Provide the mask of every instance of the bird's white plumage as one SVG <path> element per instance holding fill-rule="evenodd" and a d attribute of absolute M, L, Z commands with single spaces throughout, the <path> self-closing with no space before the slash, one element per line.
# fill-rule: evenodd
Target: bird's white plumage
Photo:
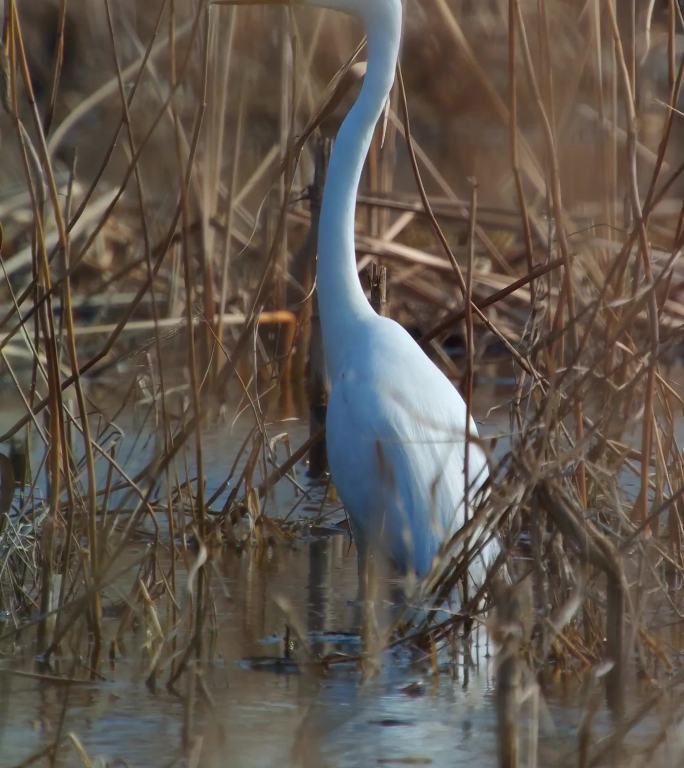
<path fill-rule="evenodd" d="M 467 472 L 465 466 L 466 406 L 457 391 L 403 328 L 389 319 L 378 317 L 369 306 L 358 279 L 355 254 L 355 211 L 357 190 L 374 130 L 392 86 L 400 45 L 402 21 L 402 0 L 296 0 L 301 4 L 328 8 L 354 15 L 362 20 L 367 34 L 367 69 L 360 95 L 342 124 L 332 152 L 322 202 L 319 229 L 317 285 L 323 342 L 331 388 L 327 420 L 327 445 L 332 477 L 348 512 L 362 563 L 368 555 L 384 555 L 401 571 L 426 575 L 443 542 L 464 525 L 466 476 L 473 492 L 487 477 L 487 462 L 477 443 L 470 443 Z M 485 568 L 499 549 L 492 541 L 481 555 L 473 560 L 469 573 L 476 585 L 483 579 Z M 472 419 L 467 429 L 474 438 L 477 434 Z"/>
<path fill-rule="evenodd" d="M 331 472 L 350 517 L 355 538 L 363 556 L 369 551 L 386 555 L 400 571 L 412 571 L 424 577 L 443 543 L 463 525 L 464 515 L 466 405 L 444 374 L 432 364 L 405 330 L 389 319 L 373 317 L 371 322 L 361 323 L 354 341 L 343 345 L 341 364 L 332 383 L 327 422 L 327 442 Z M 486 458 L 476 442 L 470 442 L 467 477 L 471 500 L 487 476 Z M 483 569 L 479 560 L 473 579 L 480 582 Z M 471 420 L 471 436 L 478 434 Z"/>

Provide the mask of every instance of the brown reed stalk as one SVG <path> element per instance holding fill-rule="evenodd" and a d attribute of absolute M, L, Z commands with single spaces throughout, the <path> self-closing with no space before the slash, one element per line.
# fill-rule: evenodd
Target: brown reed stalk
<path fill-rule="evenodd" d="M 499 768 L 517 768 L 520 764 L 520 711 L 522 680 L 522 672 L 520 659 L 521 647 L 520 616 L 520 605 L 517 595 L 517 587 L 502 587 L 498 596 L 496 611 L 496 631 L 500 645 L 497 655 L 496 705 L 497 721 L 498 762 Z"/>
<path fill-rule="evenodd" d="M 525 536 L 517 543 L 522 552 L 508 547 L 505 558 L 515 581 L 531 567 L 535 576 L 535 629 L 530 644 L 515 635 L 517 672 L 524 671 L 526 663 L 551 691 L 558 690 L 553 680 L 591 679 L 593 687 L 607 669 L 604 659 L 624 660 L 612 669 L 607 681 L 612 702 L 637 668 L 643 688 L 657 692 L 658 710 L 664 713 L 662 728 L 646 723 L 637 738 L 629 733 L 654 704 L 648 692 L 644 700 L 624 696 L 625 716 L 613 729 L 592 716 L 600 700 L 589 693 L 582 703 L 586 716 L 579 734 L 577 755 L 565 755 L 568 764 L 576 758 L 583 765 L 619 760 L 624 740 L 639 747 L 629 753 L 634 763 L 654 764 L 656 747 L 666 738 L 671 702 L 676 704 L 678 672 L 676 621 L 683 607 L 679 588 L 684 571 L 682 513 L 684 462 L 677 441 L 677 420 L 682 401 L 677 382 L 666 368 L 666 359 L 676 352 L 679 333 L 677 322 L 683 279 L 676 255 L 682 239 L 684 212 L 675 198 L 683 167 L 675 159 L 679 140 L 674 109 L 667 109 L 651 167 L 645 168 L 638 130 L 635 145 L 628 146 L 629 136 L 622 137 L 624 88 L 620 62 L 624 57 L 636 112 L 639 98 L 633 84 L 642 77 L 635 56 L 635 40 L 639 30 L 631 16 L 624 17 L 631 26 L 619 31 L 624 50 L 621 54 L 613 36 L 607 4 L 598 1 L 583 4 L 583 17 L 563 3 L 568 19 L 591 23 L 590 52 L 573 66 L 572 82 L 581 77 L 587 89 L 595 89 L 603 155 L 597 177 L 605 165 L 604 179 L 597 179 L 601 206 L 589 206 L 587 212 L 571 208 L 565 186 L 562 215 L 566 227 L 577 306 L 574 315 L 568 311 L 568 296 L 559 295 L 557 270 L 567 262 L 554 257 L 534 266 L 532 248 L 538 262 L 542 252 L 555 248 L 553 231 L 548 235 L 540 229 L 541 190 L 530 179 L 526 103 L 537 109 L 535 101 L 528 102 L 519 67 L 527 66 L 519 50 L 520 38 L 513 0 L 508 5 L 510 23 L 508 31 L 508 119 L 501 112 L 494 120 L 508 121 L 511 164 L 517 177 L 510 186 L 510 206 L 467 205 L 459 201 L 448 182 L 418 142 L 418 137 L 405 130 L 414 152 L 415 162 L 444 197 L 418 201 L 404 196 L 399 185 L 389 200 L 369 196 L 363 202 L 376 210 L 400 212 L 404 223 L 393 230 L 395 239 L 382 244 L 378 238 L 359 237 L 359 252 L 397 260 L 398 267 L 392 271 L 392 289 L 398 293 L 397 306 L 411 316 L 425 316 L 429 325 L 438 311 L 445 319 L 424 334 L 446 366 L 453 366 L 436 339 L 454 324 L 470 316 L 468 369 L 472 372 L 473 316 L 477 307 L 491 324 L 484 307 L 496 307 L 495 327 L 508 342 L 510 355 L 524 373 L 517 376 L 517 393 L 511 399 L 511 446 L 500 464 L 493 461 L 489 508 L 472 511 L 469 527 L 455 540 L 475 552 L 482 541 L 471 541 L 480 525 L 488 531 L 501 519 L 505 540 L 516 541 L 519 529 L 531 536 L 531 566 Z M 196 438 L 201 425 L 194 404 L 174 409 L 170 400 L 163 426 L 168 438 L 162 448 L 156 447 L 149 465 L 137 473 L 129 469 L 101 430 L 95 427 L 94 404 L 88 401 L 91 433 L 89 439 L 94 456 L 108 462 L 97 500 L 105 522 L 98 520 L 99 578 L 92 578 L 91 569 L 77 539 L 88 503 L 81 498 L 88 479 L 82 464 L 77 466 L 70 448 L 78 443 L 82 420 L 69 412 L 67 387 L 75 372 L 92 375 L 107 372 L 122 361 L 135 368 L 143 357 L 134 351 L 139 337 L 123 336 L 135 312 L 148 312 L 152 300 L 148 347 L 155 346 L 161 378 L 171 339 L 164 340 L 156 315 L 154 294 L 163 284 L 171 294 L 175 282 L 168 254 L 183 238 L 190 241 L 207 226 L 216 242 L 211 252 L 232 290 L 246 296 L 253 304 L 247 328 L 236 339 L 226 340 L 213 327 L 206 333 L 214 354 L 225 364 L 226 382 L 234 379 L 254 422 L 219 490 L 203 502 L 206 509 L 206 538 L 215 543 L 224 532 L 229 543 L 232 522 L 244 514 L 252 515 L 260 530 L 271 530 L 265 520 L 269 510 L 261 501 L 296 465 L 312 444 L 308 441 L 281 463 L 272 462 L 264 414 L 260 413 L 264 384 L 255 375 L 245 382 L 236 371 L 235 351 L 249 348 L 256 361 L 276 364 L 260 346 L 255 330 L 260 322 L 261 308 L 274 297 L 272 250 L 282 230 L 293 244 L 310 219 L 296 207 L 281 211 L 257 286 L 240 272 L 240 258 L 220 262 L 223 242 L 249 244 L 248 232 L 254 218 L 248 210 L 262 191 L 263 175 L 274 166 L 272 159 L 241 190 L 233 180 L 231 191 L 217 191 L 216 200 L 227 198 L 229 224 L 212 209 L 204 220 L 192 207 L 203 198 L 201 188 L 193 187 L 189 179 L 204 177 L 206 152 L 218 151 L 204 144 L 202 126 L 195 123 L 193 140 L 185 137 L 182 116 L 189 112 L 182 83 L 206 53 L 196 41 L 205 30 L 201 16 L 190 44 L 187 71 L 179 66 L 176 85 L 171 91 L 179 117 L 182 149 L 181 182 L 186 185 L 186 198 L 170 212 L 158 245 L 145 243 L 151 219 L 153 179 L 143 178 L 140 162 L 144 148 L 156 147 L 154 132 L 138 135 L 131 93 L 124 98 L 121 86 L 132 76 L 122 62 L 114 63 L 122 130 L 126 130 L 126 184 L 114 186 L 119 206 L 95 217 L 96 234 L 78 235 L 71 225 L 78 215 L 87 220 L 100 189 L 112 183 L 103 170 L 95 186 L 81 193 L 73 170 L 66 188 L 68 197 L 63 213 L 69 250 L 64 253 L 70 263 L 56 274 L 63 255 L 60 244 L 48 247 L 49 204 L 41 182 L 42 161 L 38 144 L 22 135 L 26 185 L 34 199 L 27 204 L 32 224 L 21 233 L 35 231 L 36 264 L 48 261 L 51 283 L 45 286 L 38 272 L 27 287 L 15 294 L 11 285 L 6 286 L 13 305 L 0 322 L 13 336 L 0 339 L 0 350 L 24 407 L 21 425 L 28 425 L 33 439 L 54 433 L 62 447 L 50 475 L 58 477 L 60 494 L 56 529 L 44 523 L 30 534 L 46 541 L 45 553 L 53 545 L 52 589 L 32 588 L 33 580 L 43 572 L 44 560 L 34 560 L 41 547 L 33 538 L 25 550 L 11 549 L 7 568 L 0 575 L 12 585 L 9 611 L 19 630 L 6 624 L 0 632 L 0 642 L 17 637 L 17 633 L 35 625 L 36 600 L 55 591 L 62 575 L 59 604 L 48 603 L 41 616 L 55 622 L 54 632 L 46 631 L 47 657 L 59 646 L 79 648 L 83 618 L 95 594 L 109 594 L 129 577 L 120 566 L 132 539 L 139 536 L 152 543 L 148 554 L 134 560 L 135 579 L 143 586 L 126 592 L 126 618 L 121 620 L 117 642 L 126 643 L 131 622 L 137 614 L 145 627 L 150 627 L 156 644 L 159 609 L 164 603 L 173 610 L 164 642 L 154 646 L 144 666 L 151 682 L 169 667 L 169 679 L 175 685 L 185 673 L 183 696 L 187 714 L 186 743 L 192 760 L 201 761 L 202 701 L 211 702 L 201 667 L 195 664 L 196 647 L 191 633 L 198 627 L 196 591 L 186 612 L 178 583 L 167 581 L 167 569 L 183 568 L 182 557 L 187 557 L 187 570 L 203 567 L 174 544 L 174 518 L 181 523 L 175 530 L 185 537 L 197 513 L 187 466 L 185 484 L 180 477 L 178 492 L 165 500 L 156 490 L 159 471 L 172 475 L 172 460 Z M 75 369 L 59 359 L 61 328 L 50 302 L 71 284 L 73 313 L 80 308 L 77 268 L 86 266 L 84 242 L 93 252 L 108 233 L 108 224 L 130 226 L 130 264 L 123 265 L 111 278 L 91 281 L 86 289 L 103 293 L 122 286 L 137 291 L 133 307 L 118 310 L 113 328 L 103 347 L 94 347 L 86 356 L 81 345 L 91 343 L 72 317 L 80 360 Z M 557 77 L 563 46 L 551 47 L 555 2 L 538 0 L 536 18 L 530 4 L 522 4 L 529 32 L 538 20 L 534 42 L 539 44 L 545 68 L 534 58 L 534 71 L 561 164 L 567 160 L 563 155 L 565 140 L 573 136 L 567 118 L 577 94 L 561 92 L 563 82 Z M 453 286 L 443 285 L 445 270 L 454 270 L 447 257 L 434 256 L 430 246 L 420 247 L 430 209 L 456 255 L 455 238 L 468 229 L 467 262 L 462 268 L 465 287 L 463 308 L 454 310 Z M 436 626 L 437 616 L 432 616 L 423 635 L 419 629 L 391 642 L 410 642 L 429 649 L 458 633 L 470 622 L 478 621 L 488 584 L 463 607 L 463 615 Z M 630 171 L 623 179 L 624 157 L 641 163 L 638 193 L 641 200 L 641 222 L 634 215 L 630 192 L 628 219 L 623 229 L 616 228 L 622 195 L 633 182 Z M 224 142 L 223 167 L 229 153 L 242 153 L 240 166 L 233 160 L 232 170 L 249 164 L 249 138 L 256 123 L 248 121 L 253 95 L 248 84 L 242 92 L 244 124 L 240 129 L 247 141 Z M 630 520 L 625 513 L 631 503 L 624 477 L 636 477 L 643 488 L 644 464 L 650 501 L 645 519 Z M 8 355 L 26 335 L 32 367 L 32 382 L 27 390 L 9 363 Z M 435 602 L 467 573 L 467 556 L 447 565 L 429 597 Z M 673 33 L 668 31 L 667 73 L 669 93 L 662 99 L 674 108 L 680 91 L 682 63 L 673 59 Z M 39 504 L 35 479 L 14 499 L 13 510 L 19 509 L 20 520 L 38 518 Z M 651 456 L 645 457 L 643 439 L 644 417 L 640 412 L 649 375 L 653 377 Z M 657 358 L 649 360 L 651 339 L 648 310 L 652 295 L 656 299 L 660 337 Z M 206 613 L 201 630 L 204 637 L 205 657 L 210 653 L 212 585 L 207 583 L 203 598 Z M 191 299 L 197 302 L 204 279 L 197 279 L 189 289 L 185 281 L 185 327 L 192 333 L 187 314 Z M 652 274 L 651 285 L 646 285 L 640 227 L 646 230 Z M 586 472 L 586 501 L 582 497 L 572 472 L 581 464 Z M 242 59 L 236 59 L 230 78 L 232 94 L 243 76 Z M 55 343 L 57 368 L 40 360 L 47 351 L 46 341 Z M 40 685 L 73 684 L 57 670 L 51 678 L 41 678 Z M 505 84 L 492 69 L 481 74 L 505 94 Z M 508 716 L 497 736 L 508 742 L 514 724 Z M 302 151 L 302 141 L 290 139 L 293 166 Z M 40 412 L 56 413 L 55 423 L 44 430 Z M 283 529 L 289 535 L 305 522 L 294 516 Z M 575 428 L 577 401 L 582 402 L 582 436 Z M 491 272 L 474 268 L 474 260 L 484 255 Z M 170 519 L 168 532 L 154 520 L 166 511 Z M 66 758 L 57 752 L 62 742 L 59 734 L 51 751 L 54 761 Z M 30 337 L 29 325 L 33 320 L 41 335 L 36 345 Z M 194 265 L 192 248 L 183 243 L 182 257 Z M 639 445 L 632 445 L 630 430 L 636 425 L 641 432 Z M 209 509 L 230 488 L 224 509 Z M 41 400 L 44 370 L 49 379 L 47 399 Z M 198 364 L 198 394 L 203 400 L 202 364 Z M 136 66 L 134 86 L 145 85 L 142 72 Z M 558 321 L 550 329 L 541 322 L 550 320 L 555 305 Z M 13 253 L 10 236 L 3 243 L 3 256 Z M 481 319 L 483 348 L 487 342 L 489 326 Z M 113 503 L 114 492 L 127 492 L 124 503 Z M 285 174 L 287 190 L 296 176 L 289 167 Z M 499 409 L 508 407 L 508 394 L 503 394 L 496 404 Z M 546 358 L 544 349 L 554 345 L 558 356 Z M 303 103 L 308 95 L 305 83 L 297 95 Z M 335 658 L 321 666 L 321 671 L 343 661 Z M 119 43 L 110 24 L 109 44 Z M 192 312 L 192 326 L 205 323 Z M 672 2 L 668 8 L 674 19 L 678 7 Z M 180 66 L 179 36 L 175 38 L 175 48 Z M 597 741 L 605 728 L 609 730 L 607 740 Z M 129 393 L 120 396 L 122 408 L 128 401 Z M 570 339 L 574 331 L 578 339 L 575 350 Z M 481 55 L 476 45 L 470 43 L 471 53 Z M 166 385 L 163 381 L 161 398 L 164 406 Z M 142 436 L 148 428 L 146 420 L 139 430 Z M 553 77 L 546 77 L 547 68 L 554 67 Z M 605 553 L 601 537 L 611 545 Z M 22 427 L 15 424 L 8 432 L 15 433 Z M 480 186 L 481 194 L 487 196 L 487 185 Z M 6 527 L 14 524 L 14 517 L 6 519 Z M 234 546 L 246 546 L 245 541 L 233 541 Z M 215 177 L 220 179 L 221 169 L 216 165 Z M 504 672 L 499 679 L 503 685 L 508 678 Z M 34 134 L 32 121 L 25 133 Z M 214 312 L 205 324 L 215 323 Z M 655 625 L 671 623 L 665 630 Z M 209 294 L 201 293 L 202 305 Z M 575 163 L 583 160 L 579 150 Z M 252 252 L 242 263 L 253 260 Z M 514 291 L 529 286 L 514 297 Z M 170 549 L 170 564 L 164 558 Z M 146 253 L 136 259 L 143 246 Z M 48 451 L 50 463 L 56 456 Z M 103 151 L 115 151 L 112 144 Z M 612 72 L 611 57 L 617 66 Z M 278 551 L 278 542 L 269 545 Z M 278 105 L 275 98 L 269 109 Z"/>
<path fill-rule="evenodd" d="M 475 252 L 475 237 L 477 216 L 478 194 L 478 185 L 476 179 L 470 178 L 471 187 L 470 208 L 471 218 L 468 230 L 468 236 L 464 302 L 465 312 L 466 366 L 464 376 L 464 395 L 466 407 L 466 412 L 464 442 L 464 525 L 468 523 L 471 515 L 469 490 L 474 479 L 469 476 L 472 438 L 470 428 L 472 413 L 472 407 L 473 387 L 475 375 L 475 345 L 473 316 L 472 285 L 473 267 Z M 468 573 L 463 577 L 463 601 L 467 603 L 469 599 Z M 469 543 L 466 541 L 463 546 L 464 553 L 468 553 Z"/>
<path fill-rule="evenodd" d="M 653 276 L 648 238 L 639 193 L 636 156 L 637 134 L 637 117 L 635 101 L 612 0 L 609 0 L 607 4 L 614 44 L 617 52 L 619 69 L 624 96 L 624 102 L 627 115 L 629 186 L 630 198 L 639 241 L 639 252 L 646 281 L 652 285 Z M 656 372 L 659 344 L 658 310 L 655 291 L 652 286 L 649 292 L 648 310 L 650 341 L 650 355 L 645 395 L 641 450 L 642 454 L 640 495 L 635 508 L 635 516 L 642 521 L 648 516 L 648 483 L 651 460 Z"/>
<path fill-rule="evenodd" d="M 229 188 L 226 201 L 225 227 L 221 247 L 221 279 L 220 283 L 221 289 L 219 305 L 219 321 L 217 325 L 216 334 L 219 340 L 223 340 L 224 332 L 223 314 L 226 310 L 226 304 L 228 296 L 231 259 L 231 238 L 233 234 L 234 208 L 233 204 L 236 196 L 238 176 L 240 168 L 239 159 L 243 150 L 243 135 L 245 124 L 245 73 L 242 71 L 240 78 L 237 116 L 233 152 L 232 169 Z M 214 379 L 218 375 L 220 363 L 219 357 L 217 355 Z M 231 38 L 235 24 L 235 13 L 231 17 Z"/>
<path fill-rule="evenodd" d="M 465 281 L 459 264 L 432 210 L 421 176 L 412 142 L 407 101 L 401 68 L 397 69 L 397 78 L 400 90 L 403 116 L 405 129 L 404 133 L 414 175 L 420 196 L 433 230 L 450 262 L 457 278 L 457 282 L 463 296 L 465 296 Z M 511 353 L 520 367 L 531 373 L 530 365 L 523 357 L 510 343 L 505 337 L 477 306 L 473 306 L 473 311 L 478 318 L 504 345 Z"/>
<path fill-rule="evenodd" d="M 54 61 L 52 69 L 52 78 L 49 101 L 47 106 L 43 124 L 45 136 L 49 135 L 58 95 L 64 56 L 65 32 L 67 13 L 67 0 L 60 0 L 59 7 L 58 25 L 54 55 Z"/>
<path fill-rule="evenodd" d="M 55 538 L 59 524 L 60 488 L 60 466 L 63 462 L 68 473 L 67 448 L 64 442 L 59 366 L 51 304 L 48 299 L 38 317 L 46 349 L 49 410 L 49 427 L 50 441 L 48 457 L 50 492 L 48 521 L 42 532 L 41 581 L 40 601 L 41 615 L 37 637 L 39 652 L 43 651 L 49 642 L 52 623 L 50 619 L 54 588 L 55 562 Z M 43 221 L 45 202 L 44 186 L 50 188 L 56 219 L 60 220 L 60 213 L 54 181 L 49 168 L 44 166 L 19 116 L 18 99 L 17 68 L 21 73 L 27 97 L 40 135 L 40 126 L 16 7 L 12 1 L 8 9 L 8 44 L 10 64 L 10 93 L 12 113 L 21 150 L 34 217 L 37 255 L 35 291 L 50 290 L 51 280 L 44 240 Z M 32 180 L 35 173 L 36 183 Z"/>
<path fill-rule="evenodd" d="M 159 310 L 154 283 L 154 272 L 152 260 L 152 250 L 146 211 L 147 205 L 139 163 L 133 165 L 140 224 L 142 231 L 143 246 L 151 303 L 152 319 L 155 325 L 154 342 L 156 361 L 156 368 L 159 378 L 159 385 L 164 449 L 168 450 L 171 430 L 167 408 L 165 374 L 159 327 Z M 119 95 L 131 158 L 140 156 L 134 135 L 130 107 L 132 96 L 127 97 L 117 48 L 116 39 L 109 0 L 105 0 L 105 6 L 110 42 L 119 90 Z M 171 554 L 171 588 L 175 592 L 176 576 L 176 546 L 173 496 L 170 491 L 171 485 L 171 478 L 168 471 L 166 477 L 169 490 L 167 501 L 167 517 Z M 156 18 L 152 40 L 157 35 L 161 25 L 166 2 L 161 2 Z M 171 621 L 174 625 L 177 619 L 175 603 L 171 605 Z"/>
<path fill-rule="evenodd" d="M 608 539 L 600 534 L 593 526 L 580 519 L 565 496 L 556 488 L 552 490 L 546 486 L 540 486 L 536 491 L 546 512 L 553 516 L 556 523 L 565 534 L 574 541 L 581 556 L 604 572 L 607 580 L 606 645 L 613 667 L 606 676 L 607 701 L 617 714 L 621 715 L 624 709 L 624 698 L 626 681 L 625 662 L 625 576 L 616 551 Z"/>
<path fill-rule="evenodd" d="M 577 326 L 575 322 L 576 310 L 574 291 L 572 283 L 572 266 L 566 228 L 560 176 L 560 167 L 554 128 L 552 99 L 549 112 L 547 112 L 535 72 L 528 42 L 525 24 L 518 0 L 512 0 L 515 6 L 515 13 L 522 44 L 522 49 L 528 80 L 541 121 L 549 166 L 549 185 L 558 244 L 564 263 L 562 289 L 559 298 L 552 327 L 555 331 L 561 326 L 565 303 L 567 302 L 567 310 L 569 333 L 571 344 L 571 356 L 575 354 L 578 346 Z M 576 439 L 577 443 L 581 444 L 584 434 L 582 401 L 578 398 L 574 404 Z M 584 463 L 580 458 L 577 468 L 576 475 L 580 497 L 585 505 L 587 501 L 586 473 Z M 543 24 L 543 31 L 546 42 L 545 48 L 549 50 L 547 25 Z M 549 83 L 549 98 L 551 87 Z"/>
<path fill-rule="evenodd" d="M 155 251 L 155 261 L 151 274 L 143 283 L 117 323 L 115 328 L 98 352 L 81 365 L 78 374 L 82 376 L 89 372 L 107 356 L 147 292 L 149 287 L 161 268 L 171 243 L 176 236 L 176 229 L 181 216 L 180 204 L 171 219 L 167 233 Z M 178 71 L 178 82 L 171 90 L 164 103 L 152 122 L 145 136 L 138 146 L 138 154 L 131 159 L 117 194 L 91 235 L 86 240 L 79 253 L 70 262 L 70 270 L 74 270 L 90 247 L 111 214 L 139 162 L 139 157 L 159 122 L 166 112 L 187 71 L 190 60 L 190 53 L 188 50 Z M 15 424 L 0 437 L 0 441 L 8 440 L 29 422 L 31 417 L 27 414 L 19 419 Z M 202 13 L 198 11 L 193 18 L 191 41 L 195 38 Z M 191 143 L 188 155 L 191 160 L 196 150 L 196 135 L 200 125 L 196 123 L 196 131 Z M 72 385 L 75 379 L 73 373 L 61 382 L 62 391 Z M 34 413 L 39 413 L 48 405 L 49 399 L 45 398 L 34 407 Z M 189 161 L 184 184 L 188 185 L 193 163 Z M 51 288 L 46 291 L 48 298 L 38 299 L 38 307 L 42 307 L 51 294 Z M 11 333 L 15 333 L 24 323 L 19 323 Z M 30 292 L 30 288 L 20 295 L 25 298 Z M 7 341 L 6 336 L 0 346 Z M 29 310 L 29 316 L 33 310 Z"/>
<path fill-rule="evenodd" d="M 202 416 L 198 370 L 198 363 L 193 326 L 193 284 L 189 234 L 190 218 L 188 187 L 181 183 L 180 192 L 180 201 L 182 236 L 182 247 L 181 254 L 184 274 L 185 292 L 185 309 L 188 332 L 188 360 L 195 443 L 195 458 L 198 476 L 196 496 L 195 525 L 202 546 L 206 535 L 206 510 L 204 498 L 204 463 L 201 432 Z M 202 659 L 203 637 L 203 626 L 207 572 L 202 566 L 198 574 L 192 644 L 198 659 Z M 199 134 L 206 106 L 209 58 L 207 9 L 202 12 L 203 18 L 201 96 L 195 117 L 195 133 Z M 172 100 L 171 107 L 175 130 L 176 157 L 180 179 L 189 179 L 192 166 L 192 156 L 188 157 L 187 166 L 183 157 L 180 117 L 176 104 Z M 175 35 L 175 11 L 173 1 L 169 17 L 170 65 L 169 78 L 173 89 L 177 82 Z"/>
<path fill-rule="evenodd" d="M 524 192 L 519 160 L 518 109 L 518 98 L 516 52 L 516 6 L 514 0 L 509 0 L 508 7 L 508 24 L 509 56 L 508 60 L 509 76 L 509 135 L 511 159 L 511 169 L 514 176 L 517 198 L 522 220 L 528 274 L 532 274 L 534 263 L 534 249 L 527 204 Z M 533 307 L 536 301 L 535 281 L 531 279 L 530 286 Z"/>
<path fill-rule="evenodd" d="M 370 292 L 370 303 L 376 313 L 382 316 L 389 316 L 388 297 L 388 293 L 387 289 L 388 283 L 388 271 L 386 266 L 383 266 L 376 262 L 372 262 L 369 276 Z"/>

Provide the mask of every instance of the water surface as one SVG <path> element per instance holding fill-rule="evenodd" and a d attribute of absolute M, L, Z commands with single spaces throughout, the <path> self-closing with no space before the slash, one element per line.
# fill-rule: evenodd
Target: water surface
<path fill-rule="evenodd" d="M 459 645 L 437 657 L 437 675 L 431 658 L 402 650 L 384 653 L 378 674 L 365 677 L 356 662 L 336 663 L 325 668 L 310 659 L 359 652 L 356 553 L 346 534 L 333 528 L 343 517 L 338 503 L 323 501 L 324 486 L 308 481 L 304 464 L 297 468 L 296 482 L 282 482 L 266 502 L 269 516 L 285 518 L 296 505 L 296 516 L 315 518 L 326 511 L 322 526 L 289 539 L 273 528 L 262 548 L 214 550 L 211 567 L 212 603 L 192 715 L 187 708 L 189 675 L 184 675 L 171 691 L 167 686 L 170 662 L 166 659 L 152 685 L 144 683 L 155 641 L 139 600 L 130 601 L 137 620 L 120 636 L 110 662 L 100 665 L 100 679 L 89 682 L 84 644 L 64 645 L 48 670 L 33 659 L 32 632 L 23 632 L 0 656 L 0 768 L 19 765 L 61 737 L 56 766 L 81 765 L 75 745 L 65 737 L 70 731 L 99 764 L 159 768 L 176 765 L 229 766 L 239 768 L 400 765 L 489 767 L 497 763 L 494 649 L 482 635 L 472 663 L 467 663 Z M 539 766 L 573 765 L 582 711 L 579 681 L 548 690 L 536 711 L 530 702 L 524 706 L 523 733 L 531 723 L 540 723 Z M 105 649 L 113 648 L 123 612 L 139 576 L 138 565 L 151 547 L 148 525 L 129 544 L 121 572 L 106 591 Z M 248 419 L 217 422 L 203 433 L 208 496 L 220 487 L 252 423 Z M 158 439 L 136 409 L 120 414 L 118 451 L 127 472 L 135 473 L 159 450 Z M 508 428 L 508 408 L 489 411 L 488 406 L 510 396 L 510 383 L 483 378 L 476 390 L 476 412 L 483 435 L 505 435 Z M 280 414 L 266 423 L 270 438 L 288 432 L 292 449 L 307 437 L 308 425 L 294 413 Z M 192 547 L 178 559 L 179 611 L 189 610 L 184 580 L 197 552 Z M 179 477 L 193 476 L 195 455 L 190 445 L 175 467 Z M 609 733 L 611 717 L 600 707 L 595 722 L 596 733 Z M 159 543 L 159 568 L 168 569 L 168 541 Z M 161 624 L 168 628 L 168 600 L 157 603 Z M 17 414 L 7 405 L 2 412 L 3 429 Z M 286 455 L 286 445 L 278 441 L 275 451 L 281 461 Z M 644 733 L 654 733 L 658 723 L 646 721 Z M 496 446 L 497 456 L 507 449 L 505 436 Z M 231 488 L 230 484 L 217 500 L 217 509 Z M 49 680 L 46 675 L 61 675 L 62 681 Z M 178 637 L 178 652 L 186 639 Z"/>

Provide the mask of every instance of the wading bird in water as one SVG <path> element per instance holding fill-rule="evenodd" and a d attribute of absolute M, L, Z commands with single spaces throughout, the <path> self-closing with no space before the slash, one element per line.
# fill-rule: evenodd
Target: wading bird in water
<path fill-rule="evenodd" d="M 358 552 L 360 584 L 362 592 L 370 563 L 381 560 L 404 574 L 427 575 L 445 542 L 464 525 L 468 508 L 488 475 L 486 457 L 476 441 L 477 430 L 458 391 L 399 323 L 374 313 L 359 282 L 355 254 L 355 212 L 358 187 L 375 128 L 393 85 L 401 40 L 402 0 L 262 0 L 260 3 L 327 8 L 356 16 L 363 22 L 367 36 L 367 68 L 360 94 L 341 125 L 331 155 L 320 215 L 317 274 L 317 287 L 323 343 L 330 384 L 326 429 L 327 450 L 332 477 L 347 511 Z M 470 563 L 468 574 L 474 587 L 480 585 L 499 548 L 492 538 Z M 240 4 L 259 0 L 236 0 Z M 470 436 L 466 449 L 466 430 Z"/>

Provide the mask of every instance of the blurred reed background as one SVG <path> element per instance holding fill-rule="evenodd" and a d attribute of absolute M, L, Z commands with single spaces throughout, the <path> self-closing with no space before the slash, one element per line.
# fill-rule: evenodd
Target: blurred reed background
<path fill-rule="evenodd" d="M 257 545 L 265 535 L 292 536 L 268 495 L 322 437 L 317 429 L 283 461 L 266 433 L 263 400 L 275 398 L 279 414 L 307 413 L 306 391 L 320 365 L 312 300 L 315 220 L 325 146 L 355 95 L 363 71 L 360 28 L 352 21 L 326 12 L 264 8 L 235 9 L 192 0 L 45 0 L 39 3 L 7 0 L 3 3 L 0 332 L 2 394 L 14 406 L 1 406 L 0 647 L 6 657 L 27 644 L 47 663 L 60 648 L 79 648 L 90 661 L 74 674 L 94 675 L 117 644 L 103 627 L 107 586 L 119 577 L 126 546 L 151 519 L 157 531 L 129 594 L 130 603 L 158 634 L 150 675 L 185 681 L 189 745 L 197 672 L 190 659 L 204 659 L 212 595 L 209 565 L 214 547 Z M 494 361 L 515 384 L 507 401 L 490 403 L 510 414 L 509 447 L 494 466 L 490 499 L 477 514 L 504 532 L 514 584 L 491 628 L 501 643 L 500 733 L 502 766 L 519 764 L 516 715 L 530 689 L 566 674 L 583 676 L 585 714 L 576 756 L 582 766 L 615 759 L 630 731 L 648 711 L 667 713 L 632 765 L 653 762 L 682 713 L 682 606 L 684 490 L 682 368 L 684 315 L 683 10 L 676 0 L 408 0 L 401 68 L 406 98 L 394 88 L 384 143 L 379 132 L 361 189 L 357 241 L 360 271 L 376 263 L 388 269 L 389 314 L 406 325 L 470 396 Z M 247 408 L 254 423 L 223 478 L 230 491 L 220 504 L 205 489 L 203 430 L 222 416 L 230 419 Z M 155 450 L 133 473 L 118 463 L 116 415 L 139 402 L 149 402 Z M 600 679 L 618 721 L 612 736 L 597 746 L 591 732 Z M 416 641 L 428 646 L 464 626 L 459 617 L 440 624 L 427 620 Z M 446 595 L 465 564 L 447 559 L 429 588 Z M 645 689 L 631 707 L 625 692 L 637 678 Z M 187 450 L 193 467 L 184 474 L 173 461 Z M 120 506 L 110 505 L 114 489 L 126 492 Z M 249 534 L 235 533 L 247 518 Z"/>

